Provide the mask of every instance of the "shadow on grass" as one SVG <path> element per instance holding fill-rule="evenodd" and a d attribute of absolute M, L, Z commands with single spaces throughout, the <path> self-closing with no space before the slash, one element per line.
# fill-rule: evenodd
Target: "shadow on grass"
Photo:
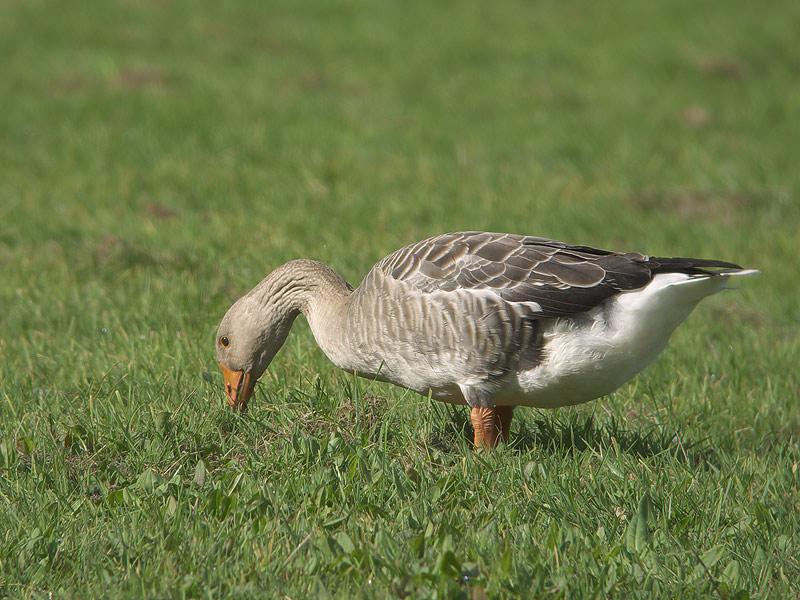
<path fill-rule="evenodd" d="M 544 449 L 566 455 L 588 450 L 603 451 L 609 450 L 644 457 L 654 456 L 666 453 L 681 453 L 681 443 L 677 433 L 672 433 L 659 428 L 646 431 L 625 428 L 615 419 L 598 425 L 594 417 L 590 416 L 582 420 L 572 417 L 552 419 L 542 418 L 535 419 L 532 423 L 528 421 L 522 422 L 511 441 L 511 447 L 521 452 L 533 449 Z"/>
<path fill-rule="evenodd" d="M 523 420 L 518 418 L 513 425 L 509 446 L 512 451 L 524 453 L 534 450 L 540 450 L 562 456 L 572 455 L 587 451 L 621 453 L 640 457 L 671 456 L 690 465 L 717 464 L 716 453 L 706 440 L 686 440 L 681 431 L 660 425 L 653 425 L 647 430 L 631 428 L 613 417 L 600 423 L 591 415 L 584 417 L 573 414 L 564 414 Z M 465 408 L 447 406 L 440 425 L 431 434 L 430 444 L 443 452 L 458 452 L 464 439 L 471 444 L 474 433 Z"/>

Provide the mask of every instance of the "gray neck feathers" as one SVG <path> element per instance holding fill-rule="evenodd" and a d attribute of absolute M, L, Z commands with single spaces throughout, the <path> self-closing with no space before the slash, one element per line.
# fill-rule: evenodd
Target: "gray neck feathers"
<path fill-rule="evenodd" d="M 318 344 L 329 358 L 336 364 L 340 363 L 339 354 L 345 350 L 344 319 L 352 290 L 342 277 L 326 265 L 320 262 L 303 259 L 289 261 L 276 269 L 248 294 L 266 310 L 270 310 L 291 322 L 300 312 L 306 317 Z"/>

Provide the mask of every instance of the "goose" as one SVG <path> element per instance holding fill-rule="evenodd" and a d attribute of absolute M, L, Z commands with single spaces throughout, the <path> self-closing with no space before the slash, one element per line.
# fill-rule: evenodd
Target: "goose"
<path fill-rule="evenodd" d="M 335 366 L 362 377 L 389 382 L 442 402 L 469 406 L 475 447 L 491 448 L 508 439 L 514 406 L 553 408 L 583 403 L 612 393 L 651 363 L 664 349 L 672 333 L 702 299 L 726 288 L 732 278 L 759 273 L 722 260 L 654 257 L 635 252 L 622 253 L 524 235 L 473 231 L 438 235 L 400 249 L 378 261 L 355 290 L 329 266 L 313 260 L 292 260 L 277 268 L 230 307 L 218 327 L 215 344 L 229 406 L 245 410 L 256 383 L 284 343 L 296 317 L 303 313 L 320 348 Z"/>

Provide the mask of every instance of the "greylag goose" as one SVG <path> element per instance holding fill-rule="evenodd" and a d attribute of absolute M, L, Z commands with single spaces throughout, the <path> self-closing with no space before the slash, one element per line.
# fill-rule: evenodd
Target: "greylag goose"
<path fill-rule="evenodd" d="M 611 393 L 652 362 L 665 347 L 673 331 L 687 317 L 700 300 L 725 288 L 732 277 L 758 273 L 729 262 L 705 259 L 652 257 L 639 253 L 620 253 L 523 235 L 480 232 L 442 234 L 403 248 L 378 261 L 355 290 L 328 266 L 312 260 L 293 260 L 279 267 L 230 307 L 218 327 L 215 352 L 222 371 L 229 406 L 244 410 L 257 382 L 285 341 L 296 316 L 304 314 L 319 346 L 335 366 L 363 377 L 389 382 L 444 402 L 469 405 L 476 447 L 491 447 L 508 438 L 514 406 L 549 408 L 579 404 Z"/>

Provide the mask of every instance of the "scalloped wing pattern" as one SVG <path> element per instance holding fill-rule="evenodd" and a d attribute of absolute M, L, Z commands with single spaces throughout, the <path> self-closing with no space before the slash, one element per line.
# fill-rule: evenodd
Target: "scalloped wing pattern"
<path fill-rule="evenodd" d="M 588 311 L 619 292 L 641 288 L 652 280 L 653 274 L 647 256 L 637 253 L 617 253 L 584 246 L 574 246 L 544 238 L 500 233 L 464 232 L 440 235 L 405 247 L 384 258 L 374 267 L 387 277 L 407 283 L 424 293 L 467 291 L 491 292 L 509 303 L 522 303 L 539 307 L 536 311 L 541 318 L 566 316 Z"/>

